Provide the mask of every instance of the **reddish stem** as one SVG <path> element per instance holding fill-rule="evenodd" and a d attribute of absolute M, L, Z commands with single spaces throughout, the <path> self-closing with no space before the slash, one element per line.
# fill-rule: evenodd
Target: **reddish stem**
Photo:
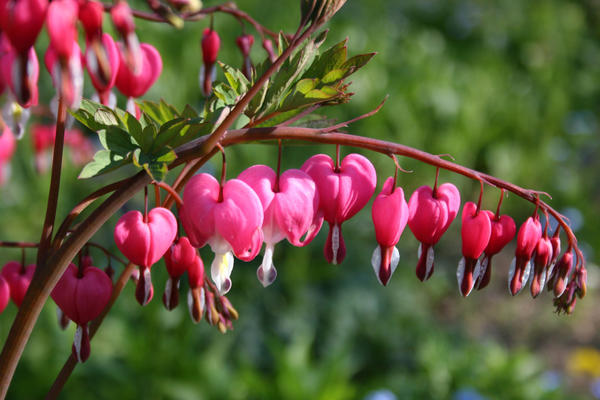
<path fill-rule="evenodd" d="M 495 215 L 495 219 L 497 222 L 500 218 L 500 211 L 501 205 L 503 201 L 505 189 L 504 188 L 500 188 L 501 191 L 500 196 Z"/>

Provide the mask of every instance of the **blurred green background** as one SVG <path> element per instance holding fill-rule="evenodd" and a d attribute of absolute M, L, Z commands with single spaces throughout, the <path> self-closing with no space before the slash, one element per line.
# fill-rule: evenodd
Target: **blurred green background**
<path fill-rule="evenodd" d="M 380 287 L 369 263 L 376 244 L 368 207 L 343 226 L 349 255 L 341 266 L 326 265 L 322 252 L 326 229 L 307 248 L 294 248 L 286 242 L 277 245 L 274 260 L 280 275 L 273 285 L 264 290 L 254 275 L 259 262 L 236 262 L 230 299 L 241 314 L 234 331 L 223 335 L 205 323 L 193 325 L 185 306 L 185 286 L 179 308 L 167 313 L 160 300 L 166 276 L 162 263 L 152 269 L 156 296 L 145 309 L 138 306 L 130 283 L 93 341 L 91 359 L 76 369 L 60 397 L 66 399 L 429 399 L 475 400 L 490 399 L 600 399 L 600 315 L 596 309 L 598 273 L 594 251 L 600 240 L 599 130 L 598 111 L 600 96 L 600 2 L 593 0 L 572 1 L 456 0 L 350 0 L 330 24 L 328 46 L 348 36 L 349 55 L 378 51 L 372 63 L 352 77 L 354 96 L 349 104 L 320 112 L 330 118 L 343 121 L 371 110 L 389 93 L 387 104 L 377 115 L 352 125 L 347 132 L 404 143 L 435 154 L 450 153 L 458 163 L 495 175 L 518 185 L 552 193 L 552 206 L 569 217 L 588 260 L 589 293 L 571 316 L 554 315 L 551 296 L 545 293 L 533 301 L 527 289 L 514 298 L 508 294 L 506 280 L 513 244 L 495 259 L 495 272 L 489 287 L 464 299 L 457 290 L 455 273 L 460 254 L 460 226 L 455 222 L 436 248 L 436 273 L 424 284 L 413 275 L 418 244 L 407 228 L 399 244 L 402 260 L 388 287 Z M 178 30 L 165 25 L 137 22 L 140 40 L 154 44 L 163 55 L 164 72 L 146 98 L 163 99 L 179 108 L 188 103 L 199 109 L 202 101 L 198 83 L 200 33 L 209 24 L 207 19 Z M 29 135 L 24 136 L 12 161 L 12 175 L 0 195 L 0 239 L 37 241 L 43 218 L 50 174 L 35 174 Z M 57 327 L 54 302 L 48 301 L 17 370 L 8 399 L 42 399 L 70 351 L 74 326 L 63 332 Z M 294 32 L 299 16 L 298 1 L 241 0 L 236 4 L 270 29 Z M 66 161 L 59 216 L 99 186 L 123 177 L 122 172 L 82 182 L 76 179 L 79 169 Z M 276 146 L 250 145 L 228 149 L 230 178 L 253 163 L 276 164 Z M 234 40 L 241 32 L 240 24 L 231 16 L 218 14 L 213 22 L 222 39 L 221 61 L 238 66 L 242 61 Z M 433 183 L 435 168 L 400 158 L 401 167 L 415 172 L 399 177 L 407 197 L 419 186 Z M 284 148 L 284 168 L 298 168 L 307 157 L 318 152 L 335 153 L 332 146 L 289 145 Z M 520 224 L 534 210 L 530 203 L 509 195 L 502 208 Z M 479 184 L 443 171 L 440 178 L 458 185 L 464 201 L 477 199 Z M 378 171 L 379 187 L 393 171 L 393 163 L 384 156 L 369 154 Z M 5 339 L 17 309 L 11 304 L 0 317 L 0 343 Z M 113 218 L 93 240 L 117 251 L 112 240 Z M 44 102 L 53 96 L 48 73 L 42 71 L 40 88 Z M 494 208 L 500 192 L 489 189 L 484 194 L 484 206 Z M 20 258 L 19 250 L 2 249 L 1 262 Z M 258 41 L 251 52 L 254 62 L 266 56 Z M 106 267 L 106 260 L 92 249 L 96 266 Z M 202 255 L 208 268 L 213 257 L 203 248 Z M 126 207 L 141 209 L 140 195 Z M 47 40 L 44 32 L 39 43 L 38 56 Z M 220 170 L 219 161 L 204 170 Z M 131 2 L 141 10 L 144 2 Z"/>

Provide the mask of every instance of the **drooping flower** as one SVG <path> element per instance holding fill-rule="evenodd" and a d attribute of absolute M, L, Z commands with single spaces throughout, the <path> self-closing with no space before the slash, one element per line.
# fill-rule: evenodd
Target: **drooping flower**
<path fill-rule="evenodd" d="M 112 281 L 101 269 L 91 266 L 79 268 L 73 264 L 70 264 L 50 295 L 56 303 L 68 318 L 77 324 L 73 346 L 73 353 L 79 362 L 83 362 L 87 360 L 90 354 L 90 347 L 88 327 L 89 322 L 99 316 L 108 303 L 112 293 Z"/>
<path fill-rule="evenodd" d="M 562 255 L 556 264 L 555 269 L 555 273 L 551 282 L 549 282 L 549 285 L 552 285 L 555 297 L 560 297 L 565 291 L 569 282 L 569 274 L 573 267 L 573 253 L 572 248 L 569 247 L 566 252 Z"/>
<path fill-rule="evenodd" d="M 291 169 L 284 172 L 279 176 L 269 167 L 264 165 L 255 165 L 242 172 L 237 178 L 248 184 L 258 196 L 261 202 L 264 214 L 262 229 L 266 246 L 262 264 L 257 271 L 258 280 L 266 287 L 271 284 L 278 274 L 272 260 L 274 245 L 285 238 L 295 246 L 303 246 L 309 243 L 317 234 L 322 224 L 323 218 L 318 212 L 319 199 L 313 179 L 303 171 L 296 169 Z M 300 239 L 306 234 L 305 240 Z"/>
<path fill-rule="evenodd" d="M 364 207 L 374 193 L 377 179 L 375 169 L 369 160 L 362 155 L 353 153 L 346 156 L 337 167 L 329 155 L 321 154 L 314 155 L 305 162 L 301 169 L 311 176 L 316 185 L 319 196 L 319 209 L 323 214 L 324 218 L 329 224 L 330 228 L 324 251 L 325 257 L 329 263 L 338 264 L 345 260 L 346 250 L 341 229 L 342 223 L 352 217 Z"/>
<path fill-rule="evenodd" d="M 210 28 L 205 28 L 201 42 L 203 64 L 200 70 L 200 85 L 202 89 L 202 93 L 206 97 L 210 96 L 212 89 L 212 83 L 216 77 L 216 62 L 220 45 L 220 38 L 216 31 Z"/>
<path fill-rule="evenodd" d="M 272 63 L 276 60 L 277 57 L 273 48 L 273 44 L 271 40 L 269 39 L 264 39 L 262 43 L 263 48 L 264 48 L 268 55 L 269 59 Z"/>
<path fill-rule="evenodd" d="M 175 240 L 165 254 L 164 257 L 166 268 L 169 274 L 169 277 L 166 283 L 165 291 L 163 295 L 163 303 L 168 310 L 172 310 L 178 305 L 179 299 L 178 292 L 181 276 L 195 263 L 198 256 L 197 250 L 191 245 L 187 237 L 181 237 Z"/>
<path fill-rule="evenodd" d="M 476 280 L 475 287 L 480 290 L 486 287 L 489 283 L 491 277 L 492 267 L 492 257 L 503 249 L 514 237 L 516 233 L 516 226 L 514 221 L 509 215 L 501 215 L 495 214 L 491 211 L 487 210 L 481 210 L 489 216 L 491 224 L 491 233 L 488 245 L 484 251 L 484 257 L 480 260 L 476 266 L 474 276 Z"/>
<path fill-rule="evenodd" d="M 153 288 L 151 280 L 150 267 L 164 255 L 171 245 L 177 235 L 177 222 L 173 214 L 167 208 L 157 207 L 149 211 L 146 217 L 136 210 L 129 211 L 120 218 L 115 227 L 114 234 L 115 243 L 121 252 L 133 263 L 140 267 L 141 271 L 136 290 L 136 298 L 141 305 L 146 305 L 153 298 Z"/>
<path fill-rule="evenodd" d="M 10 288 L 7 282 L 4 277 L 0 274 L 0 314 L 3 312 L 7 305 L 10 298 Z"/>
<path fill-rule="evenodd" d="M 2 75 L 16 101 L 21 107 L 26 108 L 37 105 L 39 95 L 37 86 L 39 75 L 39 62 L 35 51 L 33 47 L 29 48 L 25 53 L 19 55 L 3 34 L 0 38 L 0 66 Z"/>
<path fill-rule="evenodd" d="M 188 308 L 193 322 L 196 323 L 200 322 L 204 314 L 205 306 L 205 293 L 204 286 L 205 274 L 203 260 L 197 255 L 187 270 L 188 274 L 189 289 L 188 294 Z"/>
<path fill-rule="evenodd" d="M 1 273 L 8 284 L 10 288 L 10 297 L 17 307 L 20 307 L 33 277 L 35 271 L 36 265 L 32 264 L 27 266 L 15 261 L 10 261 L 3 266 Z"/>
<path fill-rule="evenodd" d="M 128 98 L 127 107 L 127 111 L 134 115 L 138 115 L 137 107 L 132 98 L 141 97 L 146 93 L 159 77 L 162 71 L 162 60 L 159 52 L 151 45 L 143 42 L 140 47 L 142 60 L 140 69 L 138 73 L 132 71 L 124 60 L 123 50 L 119 52 L 120 58 L 118 73 L 116 79 L 115 84 L 120 91 Z"/>
<path fill-rule="evenodd" d="M 117 45 L 109 34 L 103 33 L 99 39 L 87 42 L 85 57 L 87 70 L 90 77 L 91 81 L 97 92 L 98 98 L 102 104 L 112 107 L 116 106 L 116 97 L 111 90 L 115 85 L 120 66 L 120 60 L 119 51 Z"/>
<path fill-rule="evenodd" d="M 192 177 L 185 187 L 183 198 L 184 204 L 180 210 L 180 219 L 192 245 L 196 247 L 202 247 L 208 243 L 215 254 L 215 258 L 211 265 L 211 277 L 221 294 L 227 293 L 231 287 L 230 277 L 233 267 L 233 253 L 238 258 L 245 261 L 252 260 L 258 253 L 262 245 L 263 237 L 261 228 L 263 223 L 263 212 L 261 203 L 255 192 L 244 182 L 238 179 L 232 179 L 226 182 L 222 187 L 216 179 L 209 174 L 203 173 Z"/>
<path fill-rule="evenodd" d="M 10 174 L 10 167 L 9 163 L 14 153 L 16 146 L 16 141 L 14 136 L 12 132 L 8 126 L 5 126 L 0 136 L 0 186 L 4 184 L 7 181 Z"/>
<path fill-rule="evenodd" d="M 48 5 L 48 0 L 0 0 L 0 28 L 8 38 L 17 52 L 21 54 L 26 54 L 33 46 L 44 24 Z"/>
<path fill-rule="evenodd" d="M 250 51 L 252 46 L 254 42 L 254 37 L 249 34 L 243 34 L 236 39 L 236 43 L 241 52 L 243 57 L 242 72 L 247 79 L 250 80 L 252 75 L 252 64 L 250 58 Z"/>
<path fill-rule="evenodd" d="M 389 177 L 385 182 L 381 192 L 375 199 L 372 208 L 372 217 L 375 229 L 376 238 L 378 245 L 374 251 L 371 262 L 377 278 L 380 283 L 385 286 L 388 282 L 395 270 L 399 262 L 400 256 L 399 252 L 396 246 L 406 226 L 408 219 L 408 206 L 402 188 L 395 186 L 394 177 Z"/>
<path fill-rule="evenodd" d="M 115 5 L 111 8 L 111 18 L 116 29 L 124 40 L 124 45 L 122 49 L 122 53 L 121 62 L 125 64 L 132 74 L 137 76 L 142 72 L 144 60 L 142 47 L 135 32 L 135 24 L 132 11 L 126 0 L 118 0 Z"/>
<path fill-rule="evenodd" d="M 537 297 L 544 287 L 546 283 L 548 269 L 553 255 L 552 252 L 552 243 L 546 232 L 544 233 L 538 242 L 536 246 L 534 258 L 534 271 L 530 287 L 530 291 L 533 298 Z"/>
<path fill-rule="evenodd" d="M 488 246 L 491 235 L 491 224 L 489 215 L 481 211 L 475 203 L 471 202 L 466 202 L 463 207 L 461 232 L 462 240 L 462 252 L 463 256 L 460 261 L 457 272 L 457 277 L 459 289 L 464 297 L 468 296 L 473 288 L 476 280 L 478 277 L 474 274 L 476 270 L 476 265 L 480 256 Z"/>
<path fill-rule="evenodd" d="M 432 275 L 434 268 L 434 252 L 433 247 L 439 240 L 446 231 L 457 215 L 460 204 L 460 194 L 454 185 L 450 183 L 445 183 L 434 189 L 428 186 L 421 186 L 412 194 L 408 204 L 409 208 L 409 212 L 408 225 L 414 235 L 420 243 L 419 250 L 419 260 L 416 269 L 416 274 L 419 279 L 423 281 L 427 279 Z"/>
<path fill-rule="evenodd" d="M 542 228 L 536 214 L 536 218 L 530 216 L 520 228 L 517 237 L 517 244 L 515 256 L 512 261 L 509 272 L 508 282 L 509 290 L 513 296 L 519 293 L 528 281 L 531 270 L 531 258 L 542 235 Z"/>

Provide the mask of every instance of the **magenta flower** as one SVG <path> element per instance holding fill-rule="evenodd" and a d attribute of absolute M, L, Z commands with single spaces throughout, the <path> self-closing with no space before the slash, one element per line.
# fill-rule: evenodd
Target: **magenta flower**
<path fill-rule="evenodd" d="M 419 259 L 416 269 L 416 274 L 419 279 L 423 281 L 427 279 L 432 275 L 434 268 L 434 252 L 433 247 L 439 240 L 446 231 L 457 215 L 460 204 L 460 194 L 455 186 L 450 183 L 445 183 L 434 189 L 428 186 L 421 186 L 412 194 L 408 204 L 409 208 L 409 213 L 408 224 L 415 237 L 420 241 L 419 251 L 418 255 Z"/>
<path fill-rule="evenodd" d="M 220 45 L 220 38 L 216 31 L 215 31 L 210 28 L 206 28 L 203 32 L 203 35 L 201 43 L 203 62 L 200 71 L 200 87 L 201 85 L 203 95 L 207 97 L 212 93 L 212 83 L 216 77 L 216 62 Z"/>
<path fill-rule="evenodd" d="M 476 279 L 475 287 L 480 290 L 486 287 L 489 283 L 491 277 L 492 265 L 492 257 L 503 249 L 514 237 L 516 233 L 516 226 L 514 221 L 509 215 L 501 215 L 499 216 L 488 210 L 481 210 L 489 216 L 491 224 L 491 233 L 489 242 L 484 251 L 484 257 L 477 263 L 474 274 L 474 279 Z"/>
<path fill-rule="evenodd" d="M 85 362 L 90 354 L 90 347 L 88 327 L 88 323 L 99 316 L 108 303 L 112 293 L 112 281 L 101 269 L 91 266 L 79 268 L 71 263 L 52 291 L 51 296 L 62 311 L 68 318 L 77 324 L 73 346 L 73 352 L 79 362 Z"/>
<path fill-rule="evenodd" d="M 472 202 L 466 202 L 463 207 L 461 232 L 462 240 L 462 252 L 463 256 L 460 261 L 457 271 L 457 277 L 459 289 L 464 297 L 468 296 L 473 288 L 477 278 L 474 274 L 478 260 L 481 255 L 487 247 L 490 240 L 491 232 L 491 222 L 488 214 L 479 210 L 477 205 Z"/>
<path fill-rule="evenodd" d="M 254 42 L 254 37 L 249 34 L 245 34 L 240 36 L 236 39 L 236 43 L 242 54 L 243 60 L 242 71 L 245 77 L 249 80 L 251 79 L 252 71 L 252 66 L 249 54 L 252 46 Z"/>
<path fill-rule="evenodd" d="M 325 257 L 329 263 L 338 264 L 345 260 L 346 250 L 341 230 L 342 223 L 352 217 L 365 206 L 375 191 L 377 177 L 375 169 L 367 158 L 359 154 L 350 154 L 343 159 L 340 166 L 336 167 L 333 161 L 328 155 L 318 154 L 306 160 L 301 169 L 311 176 L 316 185 L 319 196 L 319 208 L 330 227 L 329 233 L 324 250 Z"/>
<path fill-rule="evenodd" d="M 546 283 L 548 269 L 553 255 L 552 242 L 545 232 L 536 245 L 535 254 L 533 258 L 534 260 L 534 272 L 530 287 L 531 294 L 533 298 L 537 297 L 544 287 Z"/>
<path fill-rule="evenodd" d="M 406 226 L 408 219 L 408 206 L 402 188 L 395 186 L 394 177 L 389 177 L 385 182 L 381 192 L 375 199 L 372 208 L 372 217 L 375 229 L 376 238 L 378 245 L 373 253 L 371 262 L 377 278 L 382 285 L 386 285 L 394 272 L 399 262 L 400 256 L 398 249 L 395 247 L 399 240 Z"/>
<path fill-rule="evenodd" d="M 38 89 L 37 85 L 39 76 L 39 64 L 37 56 L 33 47 L 29 48 L 24 54 L 18 54 L 3 34 L 0 38 L 0 69 L 5 81 L 8 85 L 12 94 L 19 105 L 25 108 L 29 108 L 38 104 Z"/>
<path fill-rule="evenodd" d="M 97 39 L 87 42 L 85 57 L 87 70 L 92 83 L 96 90 L 101 103 L 110 107 L 116 106 L 116 97 L 111 91 L 112 87 L 115 85 L 120 66 L 120 57 L 117 45 L 109 34 L 104 33 Z"/>
<path fill-rule="evenodd" d="M 195 263 L 198 256 L 198 252 L 190 243 L 188 237 L 181 237 L 173 242 L 165 254 L 164 257 L 166 268 L 169 274 L 169 277 L 166 283 L 165 291 L 163 295 L 163 303 L 168 310 L 174 309 L 178 304 L 178 292 L 181 276 Z"/>
<path fill-rule="evenodd" d="M 35 271 L 36 265 L 32 264 L 27 266 L 15 261 L 10 261 L 3 266 L 1 274 L 6 281 L 10 288 L 10 297 L 17 307 L 20 307 L 33 277 Z"/>
<path fill-rule="evenodd" d="M 121 252 L 133 263 L 139 266 L 141 270 L 141 275 L 136 290 L 136 298 L 141 305 L 146 305 L 153 298 L 153 288 L 151 280 L 150 267 L 162 258 L 173 242 L 177 233 L 177 222 L 173 214 L 167 208 L 157 207 L 151 210 L 146 217 L 136 210 L 129 211 L 120 218 L 115 227 L 114 234 L 115 243 Z"/>
<path fill-rule="evenodd" d="M 17 53 L 26 55 L 33 46 L 44 24 L 48 5 L 48 0 L 0 0 L 0 30 L 4 32 L 10 41 Z"/>
<path fill-rule="evenodd" d="M 288 170 L 282 173 L 279 178 L 270 167 L 263 165 L 255 165 L 242 172 L 237 178 L 248 184 L 258 196 L 261 202 L 264 214 L 262 229 L 266 246 L 262 264 L 257 271 L 258 280 L 266 287 L 271 284 L 277 276 L 277 272 L 272 260 L 274 245 L 285 238 L 292 244 L 296 246 L 303 246 L 309 243 L 317 234 L 322 224 L 323 218 L 318 212 L 319 199 L 316 190 L 316 185 L 310 176 L 301 170 L 295 169 Z M 300 239 L 306 234 L 305 240 Z"/>
<path fill-rule="evenodd" d="M 115 5 L 111 8 L 111 18 L 116 29 L 124 40 L 124 46 L 122 50 L 122 61 L 134 75 L 139 75 L 142 70 L 144 61 L 143 58 L 143 51 L 141 47 L 137 36 L 135 32 L 135 24 L 132 11 L 127 2 L 123 0 L 118 0 Z"/>
<path fill-rule="evenodd" d="M 123 52 L 119 51 L 120 59 L 118 73 L 116 79 L 115 84 L 120 91 L 128 98 L 127 107 L 127 111 L 133 115 L 138 115 L 135 104 L 133 100 L 134 97 L 140 97 L 146 93 L 159 77 L 162 71 L 162 60 L 159 52 L 152 45 L 142 42 L 141 47 L 142 60 L 140 69 L 138 73 L 133 72 L 125 62 Z"/>
<path fill-rule="evenodd" d="M 0 314 L 3 312 L 7 305 L 10 298 L 10 288 L 7 282 L 4 277 L 0 274 Z"/>
<path fill-rule="evenodd" d="M 218 181 L 209 174 L 202 173 L 192 177 L 185 187 L 183 196 L 184 204 L 180 211 L 180 219 L 192 245 L 196 247 L 202 247 L 206 244 L 210 245 L 215 257 L 211 265 L 211 276 L 221 294 L 227 293 L 231 287 L 230 277 L 233 267 L 233 253 L 238 258 L 245 261 L 252 260 L 260 250 L 263 240 L 263 236 L 261 228 L 263 223 L 263 212 L 261 203 L 255 192 L 244 182 L 238 179 L 232 179 L 228 181 L 221 187 Z"/>
<path fill-rule="evenodd" d="M 509 290 L 513 296 L 519 293 L 528 281 L 531 270 L 531 258 L 542 235 L 542 228 L 536 214 L 536 218 L 529 217 L 520 228 L 517 237 L 517 245 L 516 252 L 510 267 L 508 280 Z"/>
<path fill-rule="evenodd" d="M 565 253 L 561 257 L 556 264 L 553 279 L 549 283 L 553 288 L 554 296 L 557 298 L 561 296 L 565 291 L 569 282 L 569 278 L 568 276 L 572 269 L 573 265 L 573 253 L 571 248 L 569 247 Z M 588 273 L 584 269 L 584 274 Z M 582 278 L 582 282 L 584 282 L 585 278 Z"/>

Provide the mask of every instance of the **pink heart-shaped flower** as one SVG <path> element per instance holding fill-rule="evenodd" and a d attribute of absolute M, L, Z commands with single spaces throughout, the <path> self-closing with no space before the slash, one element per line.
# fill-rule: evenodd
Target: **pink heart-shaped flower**
<path fill-rule="evenodd" d="M 105 33 L 101 35 L 101 40 L 95 39 L 87 43 L 85 57 L 87 70 L 93 85 L 101 97 L 115 85 L 120 66 L 120 59 L 118 47 L 113 38 L 109 34 Z M 107 62 L 109 71 L 102 70 L 98 57 L 105 57 Z"/>
<path fill-rule="evenodd" d="M 330 230 L 324 250 L 325 256 L 328 262 L 335 264 L 342 262 L 345 256 L 345 246 L 341 230 L 341 224 L 352 217 L 364 207 L 374 193 L 377 179 L 375 169 L 367 158 L 358 154 L 350 154 L 343 159 L 340 165 L 336 170 L 333 160 L 325 154 L 318 154 L 308 159 L 303 165 L 301 169 L 313 178 L 319 195 L 319 209 L 330 226 Z"/>
<path fill-rule="evenodd" d="M 37 56 L 33 47 L 24 53 L 24 56 L 19 56 L 10 45 L 7 46 L 3 35 L 0 39 L 5 43 L 0 45 L 4 50 L 0 62 L 1 73 L 3 76 L 16 100 L 22 107 L 26 108 L 37 105 L 39 95 L 37 86 L 39 75 L 39 64 Z"/>
<path fill-rule="evenodd" d="M 463 207 L 461 232 L 462 240 L 462 252 L 463 256 L 459 263 L 457 274 L 457 278 L 460 290 L 463 296 L 468 296 L 473 288 L 478 277 L 480 268 L 476 268 L 477 263 L 479 258 L 488 244 L 491 236 L 491 222 L 488 214 L 484 212 L 480 212 L 477 205 L 472 202 L 466 202 Z"/>
<path fill-rule="evenodd" d="M 10 296 L 14 303 L 19 307 L 23 300 L 33 277 L 35 271 L 36 265 L 33 264 L 23 267 L 21 263 L 14 261 L 10 261 L 3 266 L 1 273 L 2 275 L 10 287 Z"/>
<path fill-rule="evenodd" d="M 6 35 L 18 53 L 25 53 L 33 46 L 42 28 L 45 21 L 48 4 L 48 0 L 22 0 L 18 1 L 8 0 L 0 0 L 0 28 Z"/>
<path fill-rule="evenodd" d="M 508 280 L 509 290 L 513 296 L 519 293 L 528 281 L 531 270 L 531 259 L 537 245 L 542 235 L 542 227 L 537 217 L 529 217 L 522 225 L 519 230 L 517 237 L 517 245 L 515 253 L 515 257 L 512 262 L 510 267 Z"/>
<path fill-rule="evenodd" d="M 105 272 L 98 268 L 90 266 L 84 268 L 81 273 L 77 266 L 71 263 L 51 293 L 52 298 L 65 314 L 70 319 L 79 325 L 84 325 L 99 316 L 109 302 L 112 292 L 112 282 Z"/>
<path fill-rule="evenodd" d="M 399 240 L 401 235 L 405 228 L 408 220 L 408 206 L 402 188 L 398 187 L 394 188 L 394 177 L 389 177 L 385 182 L 381 192 L 375 199 L 372 208 L 372 217 L 375 229 L 376 239 L 379 245 L 375 250 L 372 259 L 372 265 L 377 277 L 381 284 L 386 285 L 391 277 L 399 261 L 399 255 L 398 251 L 395 247 Z"/>
<path fill-rule="evenodd" d="M 47 11 L 46 23 L 50 44 L 56 52 L 59 57 L 66 59 L 70 57 L 74 49 L 73 45 L 77 40 L 77 33 L 76 24 L 78 17 L 78 3 L 73 0 L 53 0 L 49 5 Z"/>
<path fill-rule="evenodd" d="M 102 3 L 98 1 L 86 0 L 80 3 L 78 16 L 83 26 L 86 33 L 86 39 L 90 39 L 95 36 L 100 36 L 102 32 L 102 23 L 104 11 Z"/>
<path fill-rule="evenodd" d="M 151 45 L 143 42 L 140 46 L 142 58 L 141 61 L 141 69 L 138 74 L 134 74 L 128 66 L 123 55 L 123 48 L 119 53 L 120 58 L 118 71 L 115 84 L 120 91 L 127 97 L 140 97 L 145 94 L 158 78 L 162 71 L 162 60 L 159 52 Z"/>
<path fill-rule="evenodd" d="M 451 183 L 444 183 L 434 190 L 428 186 L 421 186 L 412 194 L 408 204 L 409 210 L 408 224 L 415 237 L 421 242 L 419 249 L 419 260 L 416 269 L 416 275 L 422 281 L 427 279 L 432 275 L 434 267 L 434 258 L 433 245 L 435 245 L 446 231 L 457 215 L 460 204 L 460 194 L 457 188 Z"/>
<path fill-rule="evenodd" d="M 132 263 L 142 267 L 150 267 L 160 259 L 170 247 L 176 236 L 177 230 L 177 222 L 174 216 L 167 208 L 157 207 L 149 211 L 147 221 L 144 221 L 143 214 L 136 210 L 129 211 L 120 218 L 116 225 L 114 232 L 114 238 L 118 248 Z"/>
<path fill-rule="evenodd" d="M 536 247 L 534 259 L 534 272 L 530 287 L 531 294 L 533 298 L 536 298 L 545 286 L 549 264 L 552 258 L 552 243 L 545 233 L 540 239 Z"/>
<path fill-rule="evenodd" d="M 171 277 L 181 277 L 195 261 L 198 256 L 197 250 L 191 245 L 189 239 L 186 237 L 180 237 L 177 241 L 173 242 L 170 247 L 164 255 L 165 263 L 168 272 Z"/>
<path fill-rule="evenodd" d="M 0 274 L 0 315 L 6 307 L 10 298 L 10 288 L 4 277 Z"/>

